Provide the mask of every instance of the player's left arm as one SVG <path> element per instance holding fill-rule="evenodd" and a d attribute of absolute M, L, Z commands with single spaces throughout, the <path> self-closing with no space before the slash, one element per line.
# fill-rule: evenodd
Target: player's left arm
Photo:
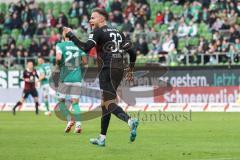
<path fill-rule="evenodd" d="M 72 32 L 71 29 L 67 28 L 66 30 L 68 30 L 68 32 L 66 31 L 67 32 L 66 36 L 72 41 L 73 41 L 76 46 L 77 46 L 85 52 L 88 53 L 92 48 L 96 46 L 97 43 L 100 36 L 100 34 L 99 30 L 94 30 L 89 36 L 89 38 L 87 42 L 83 42 L 78 39 Z"/>

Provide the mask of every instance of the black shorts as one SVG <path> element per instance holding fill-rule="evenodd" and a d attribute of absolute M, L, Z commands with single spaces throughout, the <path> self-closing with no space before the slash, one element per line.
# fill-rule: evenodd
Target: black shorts
<path fill-rule="evenodd" d="M 123 78 L 124 72 L 125 71 L 121 69 L 117 69 L 103 68 L 100 73 L 99 76 L 100 89 L 103 91 L 102 96 L 104 101 L 115 99 L 117 95 L 117 89 L 121 82 Z"/>
<path fill-rule="evenodd" d="M 23 93 L 23 98 L 25 99 L 30 95 L 35 98 L 36 97 L 38 97 L 38 93 L 36 89 L 31 89 L 33 90 L 24 90 Z"/>

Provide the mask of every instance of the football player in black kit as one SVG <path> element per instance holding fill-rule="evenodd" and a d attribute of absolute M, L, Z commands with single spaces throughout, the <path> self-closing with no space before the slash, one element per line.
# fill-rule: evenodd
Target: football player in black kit
<path fill-rule="evenodd" d="M 33 63 L 32 61 L 28 61 L 27 66 L 23 73 L 24 87 L 23 94 L 22 98 L 19 100 L 13 108 L 13 115 L 17 114 L 16 113 L 16 108 L 19 106 L 21 106 L 25 99 L 30 95 L 34 98 L 35 104 L 35 113 L 38 114 L 38 108 L 39 104 L 38 99 L 38 93 L 35 86 L 36 80 L 36 78 L 39 78 L 37 72 L 34 68 Z"/>
<path fill-rule="evenodd" d="M 118 87 L 124 76 L 124 71 L 123 52 L 125 51 L 129 54 L 130 58 L 130 64 L 128 68 L 128 79 L 132 81 L 132 72 L 136 59 L 136 55 L 132 48 L 128 47 L 130 42 L 126 40 L 124 34 L 116 29 L 107 26 L 108 14 L 105 10 L 97 8 L 93 10 L 90 20 L 90 24 L 93 30 L 93 32 L 89 34 L 89 38 L 87 42 L 82 42 L 72 33 L 70 28 L 65 28 L 67 35 L 78 47 L 82 49 L 87 53 L 89 52 L 91 48 L 96 47 L 98 59 L 98 66 L 100 71 L 99 76 L 100 89 L 103 91 L 102 96 L 102 101 L 101 106 L 102 110 L 101 127 L 101 131 L 100 135 L 96 138 L 90 139 L 90 143 L 100 146 L 105 146 L 105 142 L 107 131 L 111 117 L 111 113 L 120 119 L 128 124 L 130 128 L 130 142 L 135 141 L 136 135 L 137 127 L 139 123 L 137 119 L 131 118 L 128 114 L 124 112 L 122 108 L 116 104 L 116 99 L 117 95 L 116 92 Z"/>

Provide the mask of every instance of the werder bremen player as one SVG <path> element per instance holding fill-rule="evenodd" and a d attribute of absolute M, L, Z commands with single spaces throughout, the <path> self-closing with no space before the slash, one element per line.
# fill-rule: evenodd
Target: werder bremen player
<path fill-rule="evenodd" d="M 67 121 L 67 125 L 65 129 L 65 133 L 68 133 L 74 125 L 75 123 L 75 133 L 80 133 L 81 131 L 81 124 L 79 114 L 80 113 L 79 100 L 80 95 L 76 93 L 72 93 L 71 87 L 72 88 L 79 88 L 80 85 L 81 87 L 82 78 L 81 63 L 86 64 L 87 62 L 86 53 L 84 52 L 80 49 L 71 41 L 67 38 L 66 37 L 64 31 L 63 34 L 63 42 L 57 44 L 56 47 L 56 61 L 58 65 L 60 71 L 60 75 L 59 80 L 60 84 L 64 86 L 63 88 L 68 88 L 67 89 L 67 91 L 60 88 L 59 86 L 57 95 L 59 103 L 59 108 L 61 113 Z M 71 99 L 72 107 L 74 111 L 73 115 L 72 117 L 65 103 L 67 97 Z"/>
<path fill-rule="evenodd" d="M 49 83 L 49 79 L 51 75 L 51 68 L 52 68 L 51 64 L 47 63 L 45 63 L 45 61 L 43 57 L 39 57 L 38 60 L 38 65 L 37 69 L 39 77 L 40 84 L 42 93 L 44 98 L 44 104 L 46 108 L 46 110 L 45 115 L 49 115 L 50 117 L 51 113 L 49 109 L 49 88 L 50 90 Z"/>

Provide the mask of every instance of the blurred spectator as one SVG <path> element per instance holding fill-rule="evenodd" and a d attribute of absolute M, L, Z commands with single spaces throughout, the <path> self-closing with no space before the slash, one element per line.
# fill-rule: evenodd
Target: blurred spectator
<path fill-rule="evenodd" d="M 32 57 L 34 55 L 29 54 L 29 52 L 28 51 L 24 51 L 23 56 L 23 58 L 29 58 L 30 55 Z"/>
<path fill-rule="evenodd" d="M 210 16 L 207 22 L 208 22 L 209 26 L 212 27 L 212 26 L 217 19 L 216 13 L 215 12 L 211 12 Z"/>
<path fill-rule="evenodd" d="M 177 36 L 175 31 L 173 29 L 170 34 L 170 35 L 172 38 L 174 45 L 177 50 L 178 47 L 178 43 L 179 39 L 178 36 Z"/>
<path fill-rule="evenodd" d="M 188 27 L 184 21 L 184 19 L 183 17 L 180 21 L 180 23 L 178 27 L 177 37 L 178 36 L 179 37 L 183 37 L 187 36 L 189 32 L 189 28 Z"/>
<path fill-rule="evenodd" d="M 8 46 L 12 44 L 16 45 L 16 40 L 12 37 L 10 36 L 7 41 L 7 44 Z"/>
<path fill-rule="evenodd" d="M 68 26 L 68 20 L 66 16 L 63 12 L 61 12 L 57 20 L 57 28 L 62 28 L 64 26 Z"/>
<path fill-rule="evenodd" d="M 119 11 L 117 12 L 122 12 L 123 8 L 122 10 L 122 4 L 121 0 L 114 0 L 111 5 L 111 10 L 112 12 Z"/>
<path fill-rule="evenodd" d="M 17 12 L 14 12 L 12 20 L 12 29 L 16 29 L 14 28 L 19 29 L 20 29 L 22 25 L 22 21 L 20 17 L 18 16 Z"/>
<path fill-rule="evenodd" d="M 0 12 L 0 25 L 5 23 L 4 22 L 5 16 L 4 18 L 5 15 L 4 14 Z"/>
<path fill-rule="evenodd" d="M 44 15 L 42 10 L 40 9 L 39 9 L 36 19 L 37 29 L 36 34 L 38 35 L 42 35 L 43 33 L 43 31 L 46 27 L 46 16 Z"/>
<path fill-rule="evenodd" d="M 134 29 L 130 21 L 129 20 L 125 18 L 124 21 L 123 25 L 122 30 L 126 32 L 132 32 Z"/>
<path fill-rule="evenodd" d="M 200 14 L 200 19 L 205 23 L 207 23 L 209 19 L 209 12 L 208 8 L 203 8 L 203 10 Z"/>
<path fill-rule="evenodd" d="M 29 6 L 26 6 L 21 15 L 21 17 L 22 21 L 26 21 L 29 22 L 32 17 L 31 12 L 29 8 Z"/>
<path fill-rule="evenodd" d="M 149 50 L 148 45 L 145 39 L 141 38 L 138 40 L 137 40 L 136 44 L 135 42 L 136 53 L 139 54 L 147 55 Z"/>
<path fill-rule="evenodd" d="M 194 21 L 192 21 L 190 22 L 189 31 L 189 35 L 192 37 L 196 36 L 198 31 L 197 25 L 198 24 L 194 23 Z"/>
<path fill-rule="evenodd" d="M 235 44 L 236 52 L 240 53 L 240 38 L 238 38 L 235 40 Z"/>
<path fill-rule="evenodd" d="M 82 15 L 87 15 L 88 16 L 88 12 L 86 6 L 84 5 L 86 1 L 81 1 L 79 3 L 78 13 L 80 17 L 80 19 Z M 80 20 L 81 20 L 81 19 Z"/>
<path fill-rule="evenodd" d="M 139 24 L 140 23 L 136 24 L 133 34 L 133 40 L 134 42 L 139 38 L 136 36 L 139 36 L 139 34 L 143 33 L 143 29 L 141 25 Z"/>
<path fill-rule="evenodd" d="M 5 31 L 10 30 L 13 28 L 11 16 L 7 14 L 5 20 L 4 25 L 4 29 Z"/>
<path fill-rule="evenodd" d="M 24 59 L 22 59 L 22 57 L 23 55 L 21 51 L 17 51 L 17 54 L 15 58 L 17 58 L 15 60 L 15 64 L 22 65 L 24 64 Z"/>
<path fill-rule="evenodd" d="M 19 46 L 18 44 L 18 51 L 22 52 L 21 53 L 22 56 L 23 54 L 26 50 L 21 43 Z"/>
<path fill-rule="evenodd" d="M 72 6 L 69 11 L 68 14 L 70 18 L 75 18 L 79 17 L 78 3 L 77 2 L 73 2 Z"/>
<path fill-rule="evenodd" d="M 174 64 L 178 63 L 177 55 L 177 51 L 176 48 L 172 48 L 174 49 L 170 51 L 167 56 L 167 64 Z"/>
<path fill-rule="evenodd" d="M 50 49 L 49 48 L 48 44 L 45 42 L 41 44 L 40 56 L 47 57 L 49 54 Z"/>
<path fill-rule="evenodd" d="M 213 40 L 217 40 L 222 38 L 219 32 L 220 31 L 213 31 Z"/>
<path fill-rule="evenodd" d="M 217 31 L 221 29 L 224 23 L 225 22 L 221 19 L 219 18 L 217 18 L 215 22 L 213 24 L 211 28 L 213 31 Z"/>
<path fill-rule="evenodd" d="M 53 15 L 51 10 L 48 10 L 47 19 L 47 26 L 50 27 L 55 27 L 57 22 L 56 21 L 56 20 Z"/>
<path fill-rule="evenodd" d="M 80 26 L 81 24 L 82 29 L 85 29 L 83 30 L 88 31 L 90 29 L 89 20 L 87 15 L 83 15 L 83 16 Z"/>
<path fill-rule="evenodd" d="M 51 31 L 51 35 L 48 40 L 48 43 L 52 45 L 55 45 L 56 42 L 60 40 L 60 38 L 58 34 L 53 30 Z"/>
<path fill-rule="evenodd" d="M 9 48 L 9 54 L 14 57 L 18 56 L 17 55 L 17 50 L 15 44 L 11 44 Z"/>
<path fill-rule="evenodd" d="M 173 16 L 172 12 L 170 12 L 169 8 L 166 8 L 164 14 L 164 24 L 167 24 L 172 20 Z"/>
<path fill-rule="evenodd" d="M 9 58 L 5 59 L 3 63 L 5 64 L 3 64 L 6 68 L 9 67 L 10 67 L 14 65 L 14 58 L 15 60 L 16 54 L 15 57 L 10 53 L 10 49 L 6 54 L 6 58 L 7 57 Z"/>
<path fill-rule="evenodd" d="M 122 13 L 116 10 L 113 12 L 113 17 L 112 22 L 116 23 L 117 24 L 122 24 L 123 22 L 123 17 Z"/>
<path fill-rule="evenodd" d="M 34 40 L 32 40 L 31 45 L 30 43 L 29 50 L 28 50 L 30 54 L 31 52 L 31 55 L 37 55 L 40 50 L 39 51 L 39 47 L 36 41 Z"/>
<path fill-rule="evenodd" d="M 236 47 L 235 49 L 234 45 L 230 45 L 229 48 L 229 50 L 226 54 L 227 59 L 228 57 L 228 62 L 232 63 L 230 62 L 233 61 L 234 61 L 234 55 L 236 52 Z"/>
<path fill-rule="evenodd" d="M 158 38 L 154 38 L 152 42 L 152 46 L 149 52 L 150 55 L 157 55 L 161 52 L 159 51 L 162 51 L 162 48 Z"/>
<path fill-rule="evenodd" d="M 145 22 L 144 15 L 140 14 L 138 14 L 135 21 L 135 25 L 140 24 L 142 28 L 144 28 Z"/>
<path fill-rule="evenodd" d="M 151 11 L 149 6 L 145 4 L 141 7 L 140 12 L 140 14 L 145 15 L 145 20 L 149 20 L 151 17 Z"/>
<path fill-rule="evenodd" d="M 31 35 L 31 31 L 29 25 L 27 21 L 26 20 L 23 24 L 22 29 L 22 36 L 25 37 L 30 37 Z"/>
<path fill-rule="evenodd" d="M 175 50 L 175 46 L 173 41 L 170 36 L 167 36 L 165 41 L 162 46 L 162 50 L 166 52 L 170 52 L 174 50 Z"/>
<path fill-rule="evenodd" d="M 208 54 L 212 54 L 212 53 L 216 52 L 217 48 L 216 41 L 215 40 L 211 40 L 213 41 L 209 44 L 209 48 L 207 52 Z"/>
<path fill-rule="evenodd" d="M 221 52 L 222 50 L 222 41 L 219 39 L 214 40 L 216 41 L 216 52 Z"/>
<path fill-rule="evenodd" d="M 227 52 L 229 50 L 229 46 L 230 46 L 228 41 L 227 38 L 224 38 L 222 44 L 222 50 L 221 48 L 222 52 Z"/>
<path fill-rule="evenodd" d="M 201 11 L 202 13 L 202 4 L 197 1 L 195 1 L 192 3 L 191 4 L 189 11 L 190 14 L 194 21 L 198 21 L 200 17 L 199 16 Z"/>
<path fill-rule="evenodd" d="M 229 42 L 234 43 L 236 39 L 240 37 L 240 32 L 233 26 L 231 26 L 230 29 L 230 35 Z"/>
<path fill-rule="evenodd" d="M 169 25 L 168 30 L 175 30 L 176 29 L 178 24 L 177 23 L 177 22 L 174 18 L 172 19 L 171 20 L 168 25 Z"/>
<path fill-rule="evenodd" d="M 134 13 L 135 11 L 135 4 L 132 0 L 128 0 L 126 9 L 125 10 L 124 14 L 127 18 L 130 13 Z"/>
<path fill-rule="evenodd" d="M 227 21 L 228 25 L 232 25 L 236 23 L 237 21 L 238 14 L 237 13 L 235 10 L 231 10 L 229 14 L 227 16 Z"/>
<path fill-rule="evenodd" d="M 240 15 L 240 1 L 238 1 L 237 4 L 237 11 L 239 17 Z"/>
<path fill-rule="evenodd" d="M 162 24 L 164 21 L 164 14 L 161 13 L 161 11 L 158 11 L 156 16 L 155 19 L 155 24 Z"/>

